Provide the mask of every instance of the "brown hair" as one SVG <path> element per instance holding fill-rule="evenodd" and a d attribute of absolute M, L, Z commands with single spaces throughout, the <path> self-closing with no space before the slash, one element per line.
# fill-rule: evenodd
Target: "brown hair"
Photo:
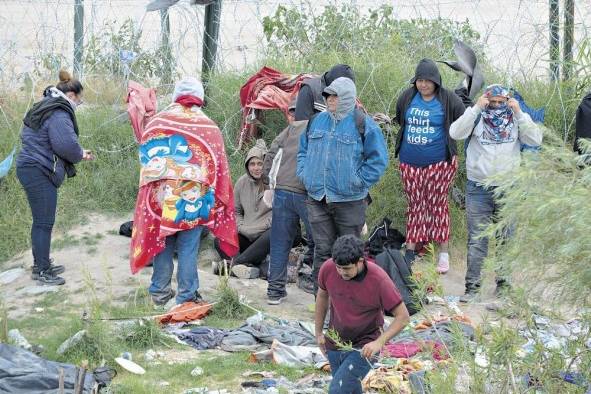
<path fill-rule="evenodd" d="M 59 82 L 55 87 L 64 93 L 72 92 L 78 95 L 82 92 L 83 88 L 79 80 L 73 78 L 68 71 L 62 69 L 59 72 Z"/>

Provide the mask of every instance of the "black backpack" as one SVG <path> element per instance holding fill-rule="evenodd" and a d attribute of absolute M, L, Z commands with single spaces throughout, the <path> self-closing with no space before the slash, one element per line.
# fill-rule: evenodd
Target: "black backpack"
<path fill-rule="evenodd" d="M 375 263 L 385 271 L 394 283 L 400 294 L 407 308 L 410 315 L 416 314 L 421 308 L 420 302 L 414 299 L 413 295 L 416 290 L 416 286 L 412 279 L 412 269 L 411 265 L 407 263 L 399 249 L 394 249 L 386 247 L 383 251 L 375 257 Z"/>
<path fill-rule="evenodd" d="M 385 248 L 400 249 L 405 242 L 405 236 L 398 230 L 391 227 L 392 221 L 385 216 L 380 223 L 373 228 L 369 235 L 368 241 L 366 242 L 366 246 L 369 256 L 375 256 L 381 253 Z"/>

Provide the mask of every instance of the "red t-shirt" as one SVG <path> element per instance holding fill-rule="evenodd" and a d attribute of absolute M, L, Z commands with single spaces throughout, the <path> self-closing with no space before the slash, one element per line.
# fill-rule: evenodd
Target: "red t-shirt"
<path fill-rule="evenodd" d="M 382 268 L 372 263 L 366 263 L 365 273 L 359 278 L 344 280 L 337 272 L 335 263 L 330 258 L 322 266 L 319 273 L 318 282 L 319 287 L 328 292 L 330 299 L 330 318 L 329 327 L 335 329 L 339 334 L 343 342 L 351 342 L 355 348 L 359 348 L 379 337 L 384 323 L 384 311 L 391 311 L 401 303 L 402 299 L 393 282 Z M 336 350 L 335 346 L 328 337 L 326 343 L 327 349 Z"/>

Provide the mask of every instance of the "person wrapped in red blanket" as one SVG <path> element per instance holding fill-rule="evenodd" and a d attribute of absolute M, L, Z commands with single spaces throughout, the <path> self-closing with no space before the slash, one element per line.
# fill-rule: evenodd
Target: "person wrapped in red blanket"
<path fill-rule="evenodd" d="M 202 112 L 204 91 L 201 82 L 195 78 L 186 78 L 176 83 L 172 104 L 149 120 L 139 139 L 139 156 L 141 164 L 140 182 L 135 211 L 130 254 L 131 272 L 136 273 L 153 259 L 153 273 L 149 291 L 155 304 L 160 305 L 166 304 L 175 294 L 171 287 L 174 251 L 178 254 L 177 278 L 178 286 L 177 304 L 192 301 L 201 302 L 197 269 L 198 252 L 201 233 L 206 226 L 220 242 L 220 246 L 228 256 L 234 256 L 238 250 L 238 243 L 231 178 L 222 136 L 218 126 Z"/>

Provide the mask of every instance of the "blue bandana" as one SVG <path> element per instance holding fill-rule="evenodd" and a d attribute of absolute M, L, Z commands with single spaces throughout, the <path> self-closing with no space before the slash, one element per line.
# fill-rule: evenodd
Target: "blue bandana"
<path fill-rule="evenodd" d="M 492 108 L 488 107 L 482 111 L 483 127 L 484 125 L 483 136 L 487 139 L 499 143 L 506 140 L 510 136 L 514 123 L 513 112 L 505 102 L 504 104 L 496 108 Z M 488 86 L 485 90 L 484 95 L 488 97 L 504 97 L 508 98 L 510 95 L 510 89 L 498 84 Z"/>

